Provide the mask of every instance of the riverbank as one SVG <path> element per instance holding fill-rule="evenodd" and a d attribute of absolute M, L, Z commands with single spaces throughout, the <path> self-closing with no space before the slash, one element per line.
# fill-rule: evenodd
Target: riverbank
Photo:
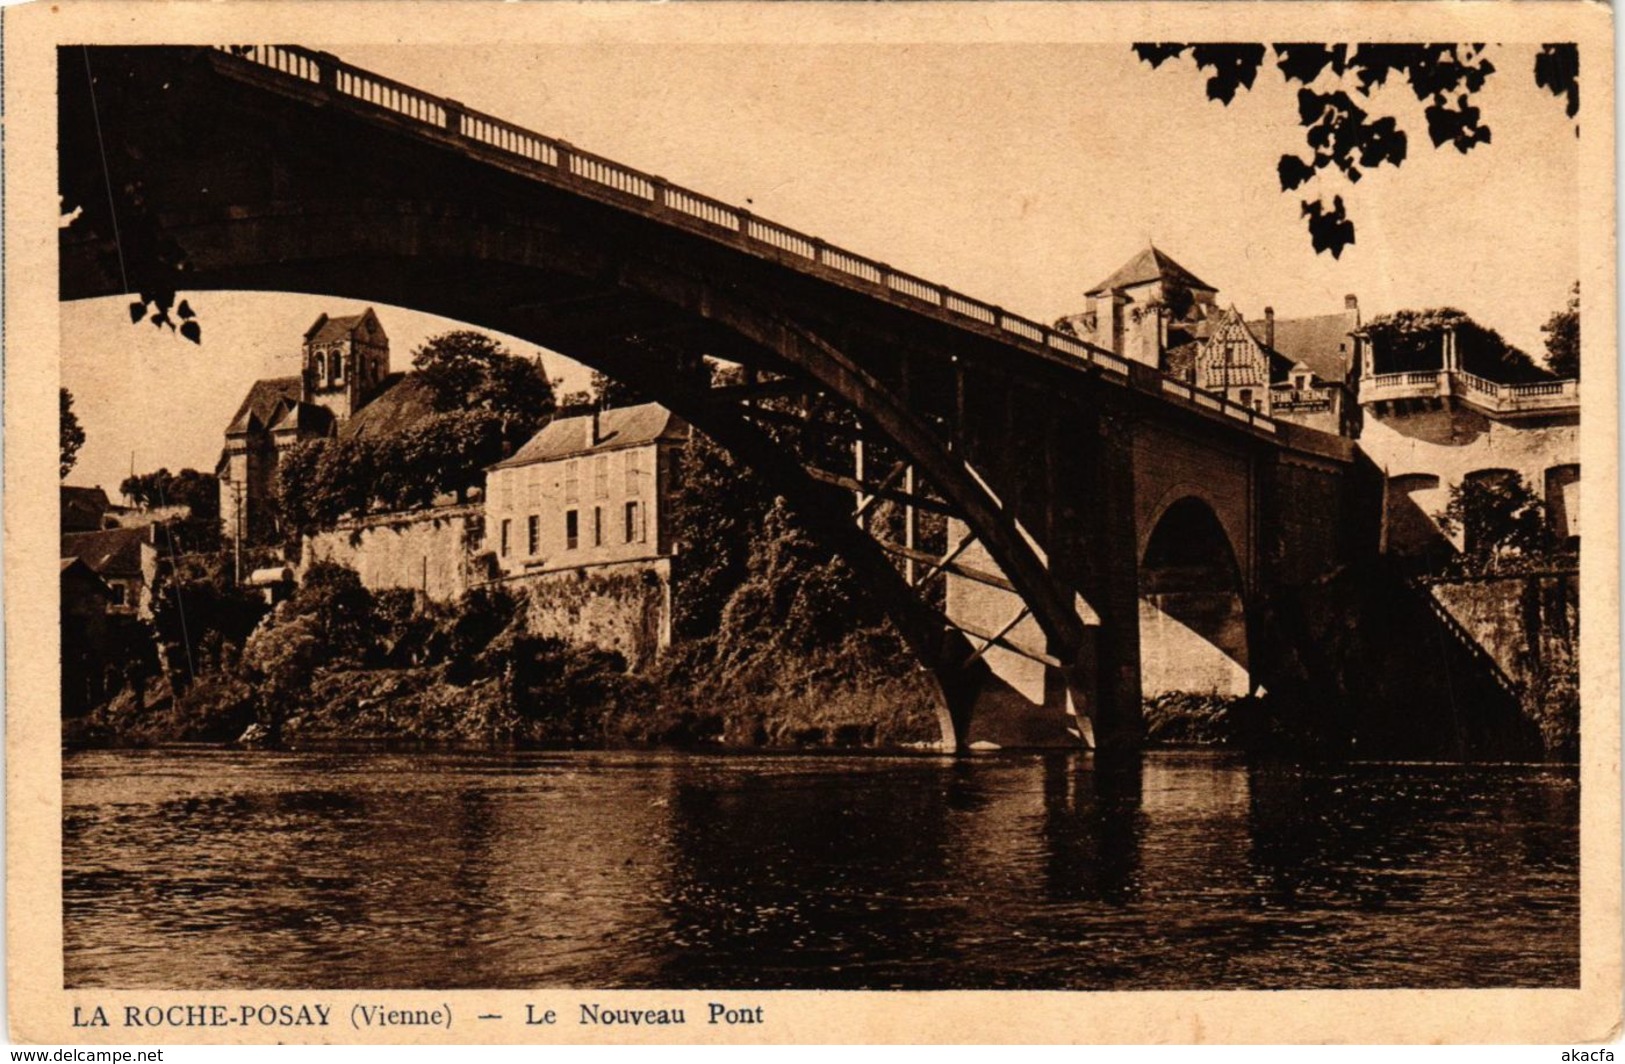
<path fill-rule="evenodd" d="M 64 742 L 75 747 L 159 746 L 176 743 L 258 744 L 280 746 L 349 741 L 528 747 L 722 746 L 746 748 L 917 748 L 941 741 L 930 676 L 911 663 L 896 675 L 885 675 L 859 655 L 831 651 L 778 662 L 776 669 L 729 667 L 709 645 L 682 645 L 645 670 L 629 673 L 619 655 L 513 631 L 492 640 L 472 664 L 461 659 L 401 666 L 386 662 L 366 668 L 342 661 L 314 668 L 303 686 L 260 682 L 236 669 L 204 674 L 177 696 L 163 677 L 146 686 L 139 698 L 129 690 L 84 717 L 64 719 Z"/>

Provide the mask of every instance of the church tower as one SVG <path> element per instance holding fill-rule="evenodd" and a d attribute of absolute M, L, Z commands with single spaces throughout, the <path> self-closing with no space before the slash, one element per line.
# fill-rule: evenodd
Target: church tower
<path fill-rule="evenodd" d="M 304 401 L 327 408 L 340 423 L 347 421 L 379 392 L 390 371 L 388 340 L 373 310 L 369 307 L 362 314 L 335 318 L 322 313 L 304 335 L 301 396 Z"/>

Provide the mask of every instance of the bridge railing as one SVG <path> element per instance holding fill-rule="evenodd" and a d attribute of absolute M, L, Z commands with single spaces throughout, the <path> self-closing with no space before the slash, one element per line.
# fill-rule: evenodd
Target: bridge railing
<path fill-rule="evenodd" d="M 381 108 L 409 121 L 614 192 L 669 221 L 675 215 L 698 222 L 756 251 L 768 249 L 873 285 L 888 299 L 929 307 L 963 327 L 973 324 L 997 329 L 1007 337 L 1126 378 L 1130 365 L 1123 357 L 1045 325 L 754 215 L 746 211 L 525 128 L 342 61 L 331 54 L 295 45 L 214 46 L 216 52 L 324 88 L 330 93 Z M 1253 410 L 1165 378 L 1164 393 L 1221 413 L 1264 432 L 1276 433 L 1275 421 Z"/>
<path fill-rule="evenodd" d="M 1160 380 L 1163 393 L 1184 399 L 1198 406 L 1207 408 L 1272 433 L 1276 431 L 1274 420 L 1255 410 L 1230 401 L 1219 395 L 1197 388 L 1191 384 L 1165 376 Z"/>

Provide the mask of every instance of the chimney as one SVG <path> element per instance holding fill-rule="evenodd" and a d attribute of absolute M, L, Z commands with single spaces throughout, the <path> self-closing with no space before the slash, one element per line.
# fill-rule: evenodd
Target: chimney
<path fill-rule="evenodd" d="M 1273 350 L 1275 343 L 1275 313 L 1272 307 L 1266 307 L 1264 311 L 1265 319 L 1265 345 Z"/>
<path fill-rule="evenodd" d="M 592 446 L 596 446 L 602 440 L 600 419 L 601 411 L 600 405 L 596 404 L 592 407 L 591 420 L 591 437 L 590 442 Z"/>

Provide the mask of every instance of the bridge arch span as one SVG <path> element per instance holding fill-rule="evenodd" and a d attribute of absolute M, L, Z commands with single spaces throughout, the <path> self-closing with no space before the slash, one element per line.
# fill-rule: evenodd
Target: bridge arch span
<path fill-rule="evenodd" d="M 1247 583 L 1242 546 L 1247 543 L 1247 530 L 1236 523 L 1246 514 L 1232 513 L 1233 507 L 1227 505 L 1228 500 L 1219 496 L 1207 485 L 1185 480 L 1181 480 L 1165 488 L 1139 521 L 1136 555 L 1144 565 L 1153 537 L 1162 527 L 1164 519 L 1173 508 L 1189 501 L 1199 502 L 1216 524 L 1239 574 L 1243 587 Z"/>
<path fill-rule="evenodd" d="M 1041 634 L 1029 651 L 1049 660 L 1085 719 L 1095 710 L 1095 694 L 1077 674 L 1089 638 L 1071 590 L 1052 577 L 1044 552 L 969 459 L 949 420 L 952 398 L 931 418 L 897 394 L 898 362 L 872 343 L 860 357 L 844 349 L 846 315 L 807 280 L 758 262 L 741 265 L 737 255 L 686 232 L 661 229 L 511 174 L 492 176 L 485 161 L 443 154 L 435 145 L 401 140 L 345 113 L 320 112 L 298 138 L 288 138 L 278 117 L 252 114 L 205 134 L 175 143 L 161 164 L 111 179 L 141 185 L 152 210 L 127 224 L 183 265 L 171 282 L 190 291 L 233 290 L 302 292 L 401 306 L 519 337 L 621 379 L 663 403 L 766 476 L 828 546 L 850 562 L 943 689 L 942 732 L 950 747 L 967 741 L 976 692 L 987 682 L 986 644 L 1012 642 L 1008 629 L 970 635 L 904 573 L 943 578 L 942 568 L 915 557 L 905 571 L 854 517 L 854 498 L 909 499 L 961 520 L 997 569 L 990 576 L 1016 592 Z M 815 432 L 859 432 L 872 448 L 872 470 L 812 469 L 784 448 L 780 425 L 763 423 L 762 397 L 836 408 L 834 423 L 815 425 Z M 62 296 L 69 299 L 123 293 L 140 282 L 125 275 L 112 234 L 81 224 L 63 229 Z M 709 355 L 745 366 L 748 382 L 737 388 L 688 388 L 680 368 Z M 143 114 L 101 99 L 110 134 L 141 142 Z M 207 73 L 195 67 L 165 72 L 177 82 Z M 370 156 L 368 166 L 333 162 Z"/>
<path fill-rule="evenodd" d="M 1175 693 L 1240 697 L 1252 692 L 1251 657 L 1245 584 L 1232 537 L 1211 501 L 1196 491 L 1188 491 L 1160 506 L 1157 518 L 1144 533 L 1139 565 L 1141 673 L 1142 696 L 1148 700 Z"/>
<path fill-rule="evenodd" d="M 1041 715 L 1076 707 L 1080 734 L 1094 716 L 1130 743 L 1138 721 L 1135 564 L 1178 504 L 1164 487 L 1191 480 L 1218 518 L 1248 588 L 1254 586 L 1259 469 L 1292 435 L 1270 420 L 988 304 L 667 182 L 306 49 L 123 48 L 92 48 L 59 67 L 59 172 L 66 204 L 84 213 L 60 232 L 63 299 L 137 291 L 160 301 L 193 289 L 312 292 L 403 306 L 517 336 L 628 381 L 761 470 L 877 591 L 908 642 L 945 685 L 954 739 L 973 738 L 975 687 L 994 651 L 1043 667 Z M 865 510 L 876 498 L 938 513 L 967 530 L 933 558 L 914 541 L 883 543 L 865 523 Z M 1013 595 L 988 616 L 953 611 L 952 595 L 924 593 L 920 585 L 952 576 Z M 847 446 L 848 468 L 816 468 L 782 445 L 784 421 Z M 675 369 L 708 354 L 745 368 L 738 386 L 687 389 Z"/>

